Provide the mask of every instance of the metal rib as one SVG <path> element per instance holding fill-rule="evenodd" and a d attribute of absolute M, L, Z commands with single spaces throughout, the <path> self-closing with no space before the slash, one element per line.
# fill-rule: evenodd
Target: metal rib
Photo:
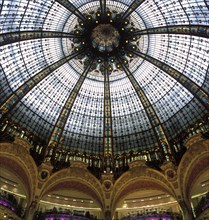
<path fill-rule="evenodd" d="M 113 152 L 114 154 L 113 147 L 112 128 L 112 120 L 111 107 L 110 88 L 109 74 L 108 70 L 105 70 L 104 75 L 104 157 L 107 169 L 109 167 L 110 169 L 113 168 Z"/>
<path fill-rule="evenodd" d="M 136 51 L 129 49 L 133 54 L 137 55 L 147 61 L 156 66 L 165 72 L 172 77 L 178 82 L 186 88 L 208 111 L 209 109 L 209 94 L 202 88 L 190 79 L 184 75 L 180 72 L 168 65 L 150 56 L 140 52 L 141 51 Z"/>
<path fill-rule="evenodd" d="M 130 71 L 124 64 L 121 57 L 117 56 L 119 57 L 117 57 L 124 71 L 129 79 L 137 94 L 144 108 L 151 125 L 159 145 L 162 145 L 166 147 L 166 149 L 167 153 L 171 154 L 172 153 L 172 149 L 170 146 L 168 141 L 163 127 L 153 107 L 148 98 L 144 92 L 142 88 L 137 81 L 133 75 Z"/>
<path fill-rule="evenodd" d="M 125 14 L 123 14 L 121 19 L 125 20 L 128 16 L 140 6 L 145 0 L 133 0 L 133 1 L 129 7 L 124 13 Z"/>
<path fill-rule="evenodd" d="M 12 32 L 8 33 L 0 34 L 0 46 L 1 46 L 17 42 L 22 41 L 30 40 L 34 39 L 45 38 L 79 38 L 83 37 L 80 35 L 76 35 L 68 33 L 61 32 L 45 31 L 25 31 L 21 32 Z"/>
<path fill-rule="evenodd" d="M 100 0 L 100 7 L 103 20 L 104 19 L 106 14 L 106 0 Z"/>
<path fill-rule="evenodd" d="M 69 0 L 56 0 L 56 1 L 68 10 L 73 14 L 75 15 L 85 23 L 86 23 L 88 22 L 84 15 L 80 12 L 78 8 L 71 3 L 70 2 Z"/>
<path fill-rule="evenodd" d="M 167 26 L 152 28 L 147 29 L 130 33 L 131 36 L 151 34 L 176 34 L 187 35 L 198 36 L 208 38 L 209 36 L 209 26 L 201 25 L 175 25 L 171 26 Z"/>
<path fill-rule="evenodd" d="M 85 79 L 93 63 L 94 60 L 93 57 L 90 63 L 84 71 L 77 82 L 70 94 L 62 109 L 60 114 L 55 125 L 53 130 L 49 141 L 48 146 L 52 147 L 56 147 L 59 144 L 63 131 L 69 115 L 73 106 L 75 100 Z"/>
<path fill-rule="evenodd" d="M 0 107 L 0 111 L 4 114 L 15 107 L 20 100 L 29 92 L 39 83 L 46 77 L 48 76 L 54 71 L 61 66 L 80 54 L 84 52 L 82 51 L 78 51 L 80 52 L 76 52 L 66 57 L 65 57 L 49 66 L 35 75 L 27 81 L 14 92 Z"/>

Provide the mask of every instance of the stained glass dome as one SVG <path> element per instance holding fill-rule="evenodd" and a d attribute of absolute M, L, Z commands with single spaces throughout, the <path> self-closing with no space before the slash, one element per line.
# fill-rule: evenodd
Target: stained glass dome
<path fill-rule="evenodd" d="M 9 119 L 28 132 L 41 138 L 47 146 L 58 146 L 67 151 L 77 151 L 104 155 L 120 154 L 131 151 L 145 151 L 169 145 L 179 135 L 206 115 L 209 109 L 209 9 L 209 2 L 201 0 L 160 0 L 109 0 L 105 1 L 81 0 L 36 0 L 32 1 L 22 0 L 3 0 L 0 4 L 0 77 L 1 87 L 0 98 L 1 120 Z M 101 33 L 106 24 L 106 41 Z"/>

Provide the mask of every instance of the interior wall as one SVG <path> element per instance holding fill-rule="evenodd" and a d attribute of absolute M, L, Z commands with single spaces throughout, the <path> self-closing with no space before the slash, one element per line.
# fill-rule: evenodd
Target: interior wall
<path fill-rule="evenodd" d="M 153 213 L 155 212 L 160 213 L 166 212 L 181 213 L 179 205 L 177 201 L 171 196 L 160 191 L 154 190 L 144 190 L 141 192 L 139 191 L 133 194 L 128 195 L 124 200 L 119 203 L 116 209 L 115 218 L 117 219 L 121 219 L 126 216 L 130 215 L 134 215 L 146 213 L 150 212 Z"/>

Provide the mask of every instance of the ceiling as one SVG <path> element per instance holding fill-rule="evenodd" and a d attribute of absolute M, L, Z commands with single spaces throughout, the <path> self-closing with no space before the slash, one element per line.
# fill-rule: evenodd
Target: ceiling
<path fill-rule="evenodd" d="M 188 88 L 186 84 L 172 77 L 163 70 L 152 63 L 137 56 L 129 59 L 128 69 L 146 96 L 154 112 L 159 124 L 154 126 L 148 111 L 133 85 L 125 72 L 119 69 L 111 73 L 109 77 L 112 136 L 112 146 L 115 153 L 127 152 L 131 150 L 142 150 L 155 147 L 159 142 L 156 131 L 159 126 L 163 129 L 167 139 L 169 141 L 202 118 L 208 111 L 198 98 Z M 0 107 L 15 93 L 18 102 L 10 108 L 6 116 L 1 117 L 8 118 L 39 137 L 47 143 L 51 136 L 63 109 L 67 109 L 65 104 L 84 70 L 84 63 L 78 58 L 72 59 L 53 71 L 22 96 L 18 93 L 21 87 L 30 80 L 34 81 L 34 75 L 73 52 L 74 39 L 61 37 L 47 38 L 40 38 L 14 42 L 0 47 Z M 72 108 L 69 110 L 67 119 L 64 125 L 60 142 L 61 146 L 67 149 L 102 154 L 105 130 L 104 119 L 104 75 L 98 69 L 90 70 L 76 95 Z M 157 59 L 175 69 L 200 88 L 209 93 L 209 78 L 208 74 L 209 52 L 209 38 L 180 34 L 164 33 L 156 34 L 142 35 L 136 42 L 139 51 Z M 39 0 L 30 1 L 24 0 L 3 0 L 0 6 L 0 37 L 9 32 L 38 31 L 49 31 L 69 33 L 74 31 L 78 22 L 77 17 L 57 1 Z M 136 29 L 143 30 L 151 28 L 175 25 L 208 25 L 209 12 L 207 2 L 202 0 L 196 1 L 185 0 L 181 1 L 173 0 L 145 0 L 130 16 L 130 21 Z M 89 14 L 98 10 L 100 6 L 99 1 L 85 0 L 72 0 L 71 3 L 83 14 Z M 132 2 L 131 0 L 112 0 L 107 2 L 107 9 L 119 13 L 125 12 Z"/>

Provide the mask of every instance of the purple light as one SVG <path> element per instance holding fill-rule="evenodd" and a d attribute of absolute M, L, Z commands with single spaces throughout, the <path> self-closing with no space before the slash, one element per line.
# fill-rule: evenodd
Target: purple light
<path fill-rule="evenodd" d="M 170 217 L 145 217 L 147 218 L 143 217 L 139 217 L 135 219 L 138 220 L 143 220 L 141 219 L 146 220 L 144 219 L 149 220 L 172 220 L 172 218 Z"/>
<path fill-rule="evenodd" d="M 46 220 L 56 220 L 54 219 L 61 220 L 88 220 L 87 218 L 80 216 L 72 216 L 64 214 L 50 214 L 46 216 L 45 219 Z"/>
<path fill-rule="evenodd" d="M 14 212 L 16 212 L 16 208 L 12 206 L 14 205 L 9 201 L 6 200 L 8 199 L 1 198 L 0 201 L 0 205 L 1 205 L 8 208 Z"/>
<path fill-rule="evenodd" d="M 147 220 L 159 220 L 159 218 L 158 217 L 154 217 L 154 219 L 152 216 L 151 218 L 147 218 Z"/>
<path fill-rule="evenodd" d="M 8 202 L 4 200 L 0 200 L 0 204 L 6 207 L 10 207 Z"/>

